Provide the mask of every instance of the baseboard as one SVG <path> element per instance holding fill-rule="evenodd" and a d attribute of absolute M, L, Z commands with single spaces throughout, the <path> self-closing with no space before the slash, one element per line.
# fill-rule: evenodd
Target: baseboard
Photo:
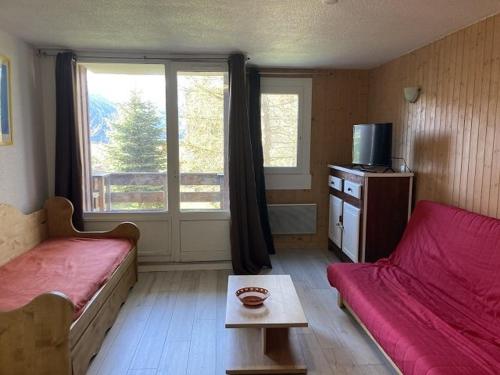
<path fill-rule="evenodd" d="M 172 263 L 147 263 L 139 264 L 138 268 L 139 272 L 151 272 L 174 271 L 180 271 L 184 270 L 188 271 L 193 270 L 232 270 L 232 263 L 229 261 L 220 261 L 216 262 L 194 262 Z"/>

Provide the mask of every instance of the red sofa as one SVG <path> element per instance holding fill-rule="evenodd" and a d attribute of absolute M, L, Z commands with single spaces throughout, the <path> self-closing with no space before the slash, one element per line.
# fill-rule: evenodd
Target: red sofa
<path fill-rule="evenodd" d="M 419 201 L 401 240 L 392 256 L 372 264 L 352 264 L 338 263 L 330 265 L 327 271 L 330 284 L 338 290 L 341 300 L 348 307 L 403 374 L 418 375 L 500 374 L 500 220 L 479 215 L 456 208 L 427 201 Z"/>

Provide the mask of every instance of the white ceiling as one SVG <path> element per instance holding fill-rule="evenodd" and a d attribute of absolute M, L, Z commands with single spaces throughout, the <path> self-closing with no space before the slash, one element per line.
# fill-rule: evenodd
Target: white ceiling
<path fill-rule="evenodd" d="M 0 29 L 16 35 L 38 47 L 55 47 L 100 50 L 181 53 L 225 53 L 239 51 L 247 53 L 253 63 L 265 66 L 294 67 L 373 67 L 490 15 L 500 12 L 500 0 L 339 0 L 337 4 L 327 5 L 321 0 L 86 0 L 0 0 Z"/>

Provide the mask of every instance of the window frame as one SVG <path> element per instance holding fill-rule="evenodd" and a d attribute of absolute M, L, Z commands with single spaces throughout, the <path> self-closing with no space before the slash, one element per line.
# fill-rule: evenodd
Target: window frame
<path fill-rule="evenodd" d="M 298 114 L 297 165 L 296 167 L 264 167 L 264 171 L 266 182 L 266 189 L 270 190 L 283 189 L 311 189 L 310 159 L 311 121 L 312 91 L 312 78 L 267 77 L 261 77 L 261 94 L 297 94 L 299 102 Z"/>
<path fill-rule="evenodd" d="M 178 195 L 177 202 L 178 206 L 177 209 L 181 216 L 186 214 L 189 215 L 195 213 L 207 214 L 220 213 L 229 213 L 229 167 L 228 162 L 229 158 L 228 154 L 229 146 L 229 70 L 226 63 L 214 62 L 188 62 L 179 61 L 170 63 L 170 68 L 167 72 L 168 77 L 174 85 L 171 85 L 170 90 L 175 90 L 175 94 L 170 96 L 172 101 L 170 103 L 167 93 L 167 112 L 169 103 L 174 110 L 170 111 L 174 117 L 171 122 L 176 124 L 175 129 L 172 129 L 171 139 L 173 144 L 167 145 L 175 150 L 172 160 L 172 170 L 174 170 L 173 178 L 176 182 L 172 184 Z M 180 164 L 179 159 L 180 155 L 179 128 L 179 117 L 177 75 L 179 72 L 224 73 L 224 111 L 223 115 L 224 127 L 224 138 L 223 142 L 224 146 L 224 175 L 228 177 L 225 180 L 225 189 L 227 202 L 227 206 L 219 209 L 182 209 L 181 206 L 180 190 L 181 186 L 180 181 Z"/>
<path fill-rule="evenodd" d="M 76 103 L 78 114 L 80 144 L 82 148 L 83 180 L 82 189 L 82 193 L 84 201 L 83 212 L 84 220 L 92 221 L 102 217 L 117 218 L 127 215 L 148 219 L 163 217 L 169 214 L 170 210 L 170 202 L 167 194 L 164 208 L 157 210 L 121 210 L 97 211 L 87 210 L 91 205 L 92 195 L 91 180 L 92 176 L 91 171 L 91 162 L 92 158 L 91 147 L 89 132 L 88 93 L 87 82 L 82 82 L 83 78 L 80 74 L 79 68 L 77 68 L 77 94 Z M 118 57 L 114 58 L 96 57 L 80 57 L 77 62 L 77 66 L 81 65 L 85 67 L 86 64 L 107 64 L 111 65 L 116 64 L 145 65 L 163 65 L 164 69 L 165 89 L 165 111 L 168 111 L 167 105 L 168 83 L 168 76 L 170 61 L 166 59 L 161 59 L 149 60 L 138 58 L 125 58 Z M 168 136 L 168 118 L 165 122 L 167 138 Z M 168 172 L 169 159 L 167 153 L 167 170 Z M 87 96 L 85 98 L 85 104 L 83 104 L 84 91 Z M 167 182 L 167 191 L 170 188 Z"/>

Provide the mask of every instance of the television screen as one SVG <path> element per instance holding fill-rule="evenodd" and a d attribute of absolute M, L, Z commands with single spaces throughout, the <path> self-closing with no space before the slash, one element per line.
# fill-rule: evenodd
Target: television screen
<path fill-rule="evenodd" d="M 359 124 L 353 126 L 353 149 L 352 153 L 353 159 L 353 164 L 358 165 L 392 167 L 392 123 L 378 123 L 376 124 Z"/>

